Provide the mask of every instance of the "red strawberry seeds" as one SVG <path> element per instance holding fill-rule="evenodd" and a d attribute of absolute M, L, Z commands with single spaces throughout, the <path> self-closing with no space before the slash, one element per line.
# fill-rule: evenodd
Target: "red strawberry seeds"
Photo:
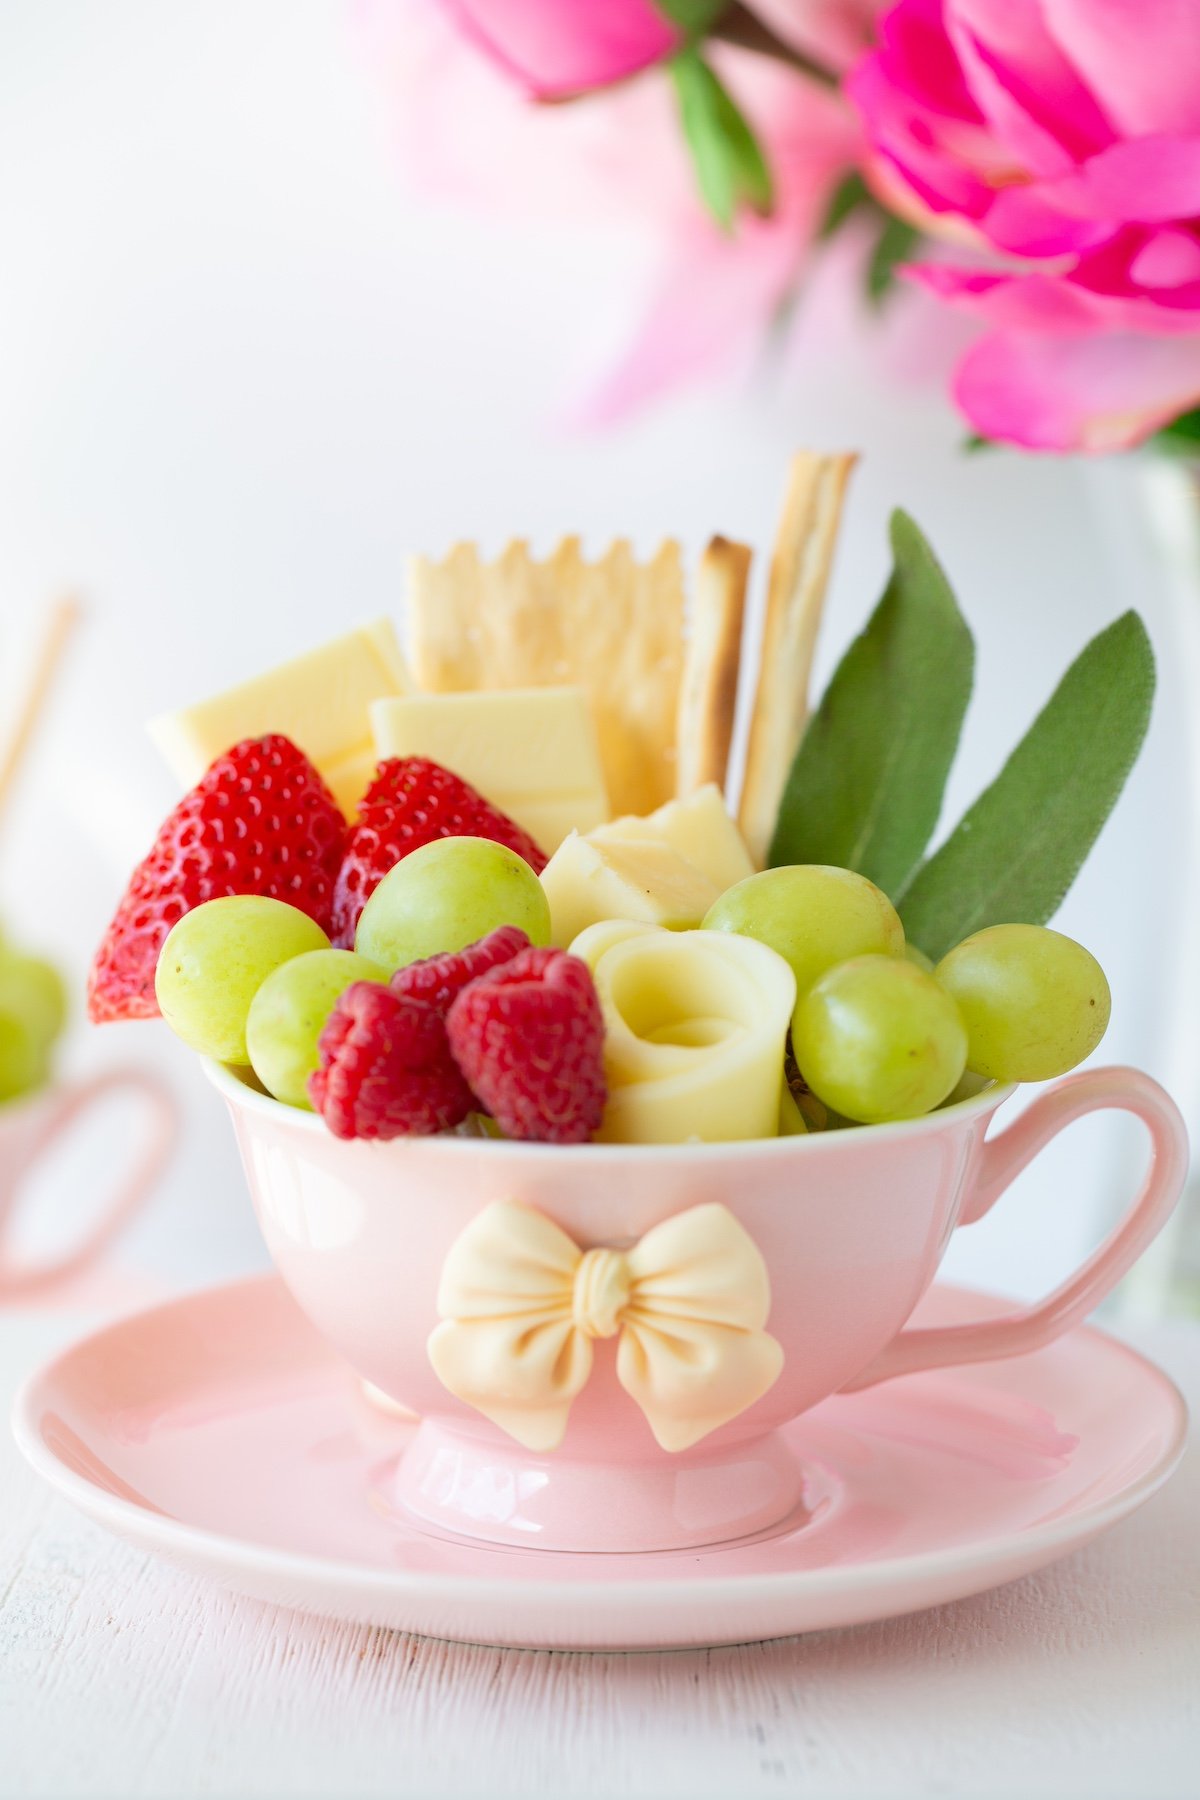
<path fill-rule="evenodd" d="M 429 1135 L 458 1125 L 473 1108 L 473 1096 L 450 1053 L 444 1020 L 433 1006 L 377 983 L 357 982 L 342 993 L 320 1036 L 320 1065 L 309 1081 L 309 1097 L 331 1131 L 340 1138 L 388 1139 L 403 1135 Z"/>
<path fill-rule="evenodd" d="M 351 830 L 334 897 L 332 935 L 336 944 L 351 949 L 362 908 L 380 881 L 405 855 L 438 838 L 463 835 L 487 838 L 511 848 L 539 874 L 548 860 L 528 833 L 458 776 L 426 758 L 414 757 L 383 760 L 360 806 L 357 822 Z"/>
<path fill-rule="evenodd" d="M 453 1002 L 446 1021 L 450 1047 L 471 1088 L 508 1137 L 560 1143 L 585 1142 L 600 1125 L 606 1098 L 603 1058 L 604 1025 L 599 1001 L 587 964 L 558 949 L 530 948 L 469 984 Z"/>
<path fill-rule="evenodd" d="M 164 822 L 149 854 L 135 870 L 94 959 L 89 979 L 88 1014 L 95 1023 L 157 1016 L 154 979 L 158 955 L 170 929 L 186 912 L 211 899 L 240 893 L 275 897 L 302 910 L 328 931 L 331 922 L 334 885 L 345 844 L 345 821 L 317 770 L 288 738 L 274 734 L 240 743 L 218 759 Z"/>
<path fill-rule="evenodd" d="M 484 938 L 460 951 L 447 953 L 414 962 L 398 969 L 391 978 L 390 985 L 393 990 L 430 1004 L 444 1016 L 457 995 L 468 985 L 492 969 L 504 965 L 530 946 L 528 937 L 519 927 L 508 925 L 498 928 Z"/>

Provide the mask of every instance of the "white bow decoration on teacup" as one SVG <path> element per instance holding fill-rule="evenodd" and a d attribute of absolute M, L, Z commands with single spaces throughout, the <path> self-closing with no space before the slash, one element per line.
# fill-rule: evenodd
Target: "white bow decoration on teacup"
<path fill-rule="evenodd" d="M 429 1338 L 428 1355 L 442 1384 L 532 1451 L 550 1451 L 562 1443 L 572 1403 L 590 1379 L 594 1339 L 619 1336 L 615 1366 L 619 1380 L 644 1413 L 656 1440 L 667 1451 L 682 1451 L 743 1412 L 772 1386 L 783 1367 L 783 1349 L 764 1329 L 770 1306 L 769 1278 L 762 1255 L 739 1221 L 719 1202 L 696 1206 L 661 1223 L 629 1249 L 581 1248 L 545 1215 L 517 1203 L 497 1202 L 486 1207 L 456 1239 L 443 1265 L 437 1303 L 441 1321 Z"/>

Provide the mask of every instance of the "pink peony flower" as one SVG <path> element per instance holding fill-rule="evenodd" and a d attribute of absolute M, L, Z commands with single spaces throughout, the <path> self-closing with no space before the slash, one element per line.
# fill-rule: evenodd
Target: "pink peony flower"
<path fill-rule="evenodd" d="M 706 213 L 684 145 L 669 81 L 654 75 L 610 87 L 568 106 L 530 104 L 531 91 L 543 96 L 630 71 L 635 53 L 646 63 L 670 52 L 674 40 L 638 33 L 652 6 L 583 0 L 369 0 L 360 9 L 373 61 L 390 83 L 403 158 L 423 189 L 482 209 L 640 225 L 658 246 L 658 263 L 630 341 L 569 411 L 576 424 L 610 423 L 681 386 L 734 364 L 754 347 L 798 278 L 837 182 L 858 160 L 862 148 L 859 122 L 841 95 L 768 58 L 722 45 L 711 47 L 712 60 L 752 123 L 772 167 L 776 202 L 770 218 L 743 217 L 733 235 L 722 232 Z M 848 69 L 861 53 L 878 0 L 765 0 L 759 9 L 778 32 L 838 70 Z"/>
<path fill-rule="evenodd" d="M 611 85 L 661 60 L 677 48 L 681 37 L 651 0 L 486 0 L 440 0 L 460 30 L 535 98 L 549 99 Z"/>
<path fill-rule="evenodd" d="M 932 293 L 971 312 L 988 327 L 958 367 L 954 394 L 979 432 L 1037 449 L 1102 451 L 1134 444 L 1200 401 L 1200 0 L 901 0 L 879 21 L 880 46 L 860 63 L 848 84 L 869 132 L 880 194 L 961 252 L 910 271 Z"/>

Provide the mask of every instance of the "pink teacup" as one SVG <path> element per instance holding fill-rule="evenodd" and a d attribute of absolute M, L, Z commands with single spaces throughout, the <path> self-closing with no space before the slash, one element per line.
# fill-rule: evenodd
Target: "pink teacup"
<path fill-rule="evenodd" d="M 1156 1083 L 1132 1069 L 1098 1069 L 1067 1078 L 1041 1094 L 1012 1126 L 985 1143 L 989 1124 L 1012 1088 L 997 1089 L 912 1122 L 795 1138 L 718 1145 L 557 1147 L 459 1138 L 400 1139 L 384 1144 L 339 1141 L 311 1114 L 284 1107 L 215 1066 L 210 1076 L 230 1106 L 260 1225 L 278 1270 L 305 1313 L 363 1377 L 422 1418 L 394 1478 L 393 1504 L 435 1531 L 527 1548 L 630 1551 L 688 1547 L 731 1540 L 777 1526 L 803 1509 L 804 1473 L 780 1428 L 831 1394 L 911 1372 L 1032 1352 L 1080 1322 L 1125 1273 L 1165 1222 L 1182 1188 L 1187 1160 L 1186 1134 L 1176 1107 Z M 514 1200 L 552 1219 L 580 1247 L 626 1249 L 662 1222 L 704 1203 L 720 1202 L 765 1260 L 770 1287 L 769 1331 L 783 1351 L 782 1370 L 761 1398 L 688 1450 L 665 1451 L 618 1378 L 614 1336 L 597 1337 L 590 1378 L 574 1400 L 562 1444 L 550 1453 L 533 1453 L 441 1384 L 428 1355 L 444 1262 L 456 1240 L 485 1207 Z M 1032 1156 L 1072 1120 L 1106 1107 L 1129 1111 L 1147 1125 L 1152 1155 L 1143 1188 L 1102 1248 L 1045 1301 L 980 1324 L 905 1332 L 905 1323 L 933 1279 L 953 1229 L 982 1217 Z"/>
<path fill-rule="evenodd" d="M 78 1082 L 58 1082 L 0 1106 L 0 1301 L 31 1298 L 75 1277 L 100 1258 L 148 1198 L 167 1159 L 176 1134 L 176 1106 L 168 1089 L 152 1076 L 134 1067 L 112 1069 Z M 47 1261 L 21 1262 L 5 1247 L 25 1186 L 36 1164 L 88 1110 L 119 1094 L 133 1094 L 142 1102 L 143 1122 L 131 1140 L 134 1150 L 131 1166 L 98 1214 L 64 1254 Z"/>

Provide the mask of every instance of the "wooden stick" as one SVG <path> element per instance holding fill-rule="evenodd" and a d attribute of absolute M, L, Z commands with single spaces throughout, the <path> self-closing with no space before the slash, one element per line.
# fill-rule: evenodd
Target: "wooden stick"
<path fill-rule="evenodd" d="M 0 758 L 0 815 L 7 804 L 30 745 L 70 637 L 80 617 L 80 607 L 73 597 L 63 597 L 52 607 L 36 660 L 17 710 L 16 719 Z"/>

